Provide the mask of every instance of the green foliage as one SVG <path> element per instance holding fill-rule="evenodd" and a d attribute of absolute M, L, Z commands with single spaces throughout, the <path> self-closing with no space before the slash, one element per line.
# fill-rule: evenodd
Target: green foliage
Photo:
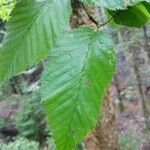
<path fill-rule="evenodd" d="M 4 87 L 0 86 L 0 101 L 1 101 L 4 95 L 3 88 Z"/>
<path fill-rule="evenodd" d="M 16 141 L 8 143 L 7 145 L 3 143 L 0 143 L 0 150 L 39 150 L 39 144 L 37 142 L 33 141 L 29 141 L 28 139 L 24 138 L 20 138 L 16 140 Z"/>
<path fill-rule="evenodd" d="M 11 83 L 9 82 L 5 82 L 5 84 L 4 85 L 0 85 L 0 101 L 4 100 L 7 96 L 11 94 L 12 90 Z"/>
<path fill-rule="evenodd" d="M 70 150 L 75 149 L 76 145 L 81 141 L 83 137 L 95 127 L 98 118 L 103 95 L 107 86 L 110 81 L 115 70 L 115 55 L 113 49 L 113 45 L 108 35 L 105 31 L 98 29 L 93 30 L 89 28 L 81 28 L 70 31 L 69 24 L 71 14 L 71 4 L 70 0 L 20 0 L 17 4 L 11 15 L 12 16 L 7 25 L 7 32 L 5 39 L 0 48 L 0 83 L 8 79 L 24 70 L 30 66 L 37 63 L 48 56 L 51 56 L 42 77 L 42 89 L 43 103 L 46 110 L 51 127 L 52 127 L 53 135 L 58 150 Z M 130 1 L 126 0 L 83 0 L 81 1 L 89 3 L 93 2 L 101 6 L 111 10 L 115 10 L 122 9 L 117 17 L 118 23 L 135 26 L 139 27 L 145 23 L 149 17 L 149 4 L 150 0 L 134 0 Z M 21 107 L 17 117 L 17 124 L 23 136 L 36 139 L 41 135 L 45 134 L 45 120 L 40 120 L 45 116 L 40 105 L 40 98 L 37 96 L 30 97 L 21 102 Z M 132 13 L 136 20 L 136 24 L 131 21 Z M 140 2 L 145 2 L 142 4 L 137 4 Z"/>
<path fill-rule="evenodd" d="M 114 11 L 108 10 L 108 13 L 113 17 L 113 21 L 117 24 L 129 26 L 139 27 L 143 26 L 146 22 L 150 20 L 150 14 L 149 9 L 150 11 L 150 4 L 145 2 L 146 3 L 141 3 L 132 7 L 127 8 L 129 9 L 124 10 Z"/>
<path fill-rule="evenodd" d="M 149 13 L 150 13 L 150 3 L 147 2 L 143 2 L 143 4 L 146 8 Z"/>
<path fill-rule="evenodd" d="M 33 0 L 21 0 L 16 6 L 12 13 L 12 17 L 7 25 L 7 31 L 8 33 L 6 37 L 0 50 L 0 81 L 4 81 L 13 76 L 24 70 L 28 67 L 39 62 L 41 59 L 46 57 L 50 51 L 58 34 L 64 29 L 68 28 L 71 12 L 69 0 L 58 0 L 52 1 L 46 0 L 41 2 Z"/>
<path fill-rule="evenodd" d="M 0 128 L 4 126 L 5 124 L 5 120 L 1 118 L 0 119 Z"/>
<path fill-rule="evenodd" d="M 56 145 L 55 147 L 54 140 L 52 138 L 48 138 L 46 144 L 48 145 L 48 149 L 46 150 L 56 150 Z"/>
<path fill-rule="evenodd" d="M 81 28 L 64 34 L 57 42 L 56 47 L 53 51 L 52 58 L 49 62 L 43 74 L 42 81 L 42 92 L 44 103 L 45 108 L 47 111 L 48 118 L 51 126 L 53 130 L 53 136 L 57 145 L 57 149 L 62 150 L 69 150 L 74 148 L 77 143 L 79 143 L 86 133 L 90 131 L 96 124 L 97 120 L 99 116 L 99 108 L 102 102 L 102 98 L 105 90 L 115 70 L 115 56 L 112 43 L 110 39 L 108 34 L 103 31 L 94 32 L 91 28 Z"/>
<path fill-rule="evenodd" d="M 15 5 L 15 0 L 0 0 L 0 18 L 4 21 L 8 21 L 8 20 L 10 16 L 10 14 L 13 9 Z"/>
<path fill-rule="evenodd" d="M 14 119 L 15 119 L 17 127 L 18 127 L 19 131 L 19 135 L 21 135 L 21 136 L 36 140 L 40 140 L 40 136 L 42 138 L 47 136 L 48 135 L 50 130 L 49 129 L 46 122 L 45 118 L 45 114 L 41 105 L 41 99 L 39 93 L 38 94 L 37 92 L 30 95 L 22 97 L 22 101 L 21 99 L 20 104 L 19 110 L 17 114 Z"/>
<path fill-rule="evenodd" d="M 129 129 L 124 132 L 125 133 L 120 134 L 118 138 L 119 140 L 120 150 L 138 150 L 139 149 L 139 145 L 138 136 L 139 138 L 138 134 L 134 133 L 136 132 L 132 130 L 134 129 L 130 129 L 129 127 Z"/>
<path fill-rule="evenodd" d="M 129 6 L 133 6 L 139 3 L 144 1 L 146 2 L 150 2 L 150 0 L 80 0 L 88 4 L 94 3 L 102 7 L 106 7 L 107 9 L 114 10 L 122 9 L 122 10 L 127 8 Z"/>
<path fill-rule="evenodd" d="M 6 144 L 4 144 L 0 139 L 0 150 L 6 150 Z"/>

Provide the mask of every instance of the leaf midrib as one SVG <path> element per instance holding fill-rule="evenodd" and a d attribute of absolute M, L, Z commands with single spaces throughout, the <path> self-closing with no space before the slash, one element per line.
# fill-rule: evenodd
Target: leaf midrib
<path fill-rule="evenodd" d="M 93 43 L 92 42 L 94 34 L 93 37 L 91 34 L 92 37 L 90 39 L 90 43 L 89 41 L 88 47 L 85 58 L 82 69 L 81 70 L 79 84 L 77 84 L 78 88 L 77 86 L 77 92 L 73 97 L 73 98 L 78 96 L 78 98 L 79 99 L 79 93 L 82 83 L 82 78 L 84 74 L 85 67 L 86 67 L 89 54 L 91 49 L 90 48 Z M 70 130 L 71 131 L 72 126 L 71 128 L 74 119 L 74 115 L 72 115 L 71 119 L 70 123 L 71 121 L 71 123 L 68 129 L 68 134 Z M 74 111 L 72 112 L 77 112 L 78 114 L 77 108 L 77 104 L 81 102 L 78 101 L 80 100 L 77 100 L 75 104 L 74 105 Z M 67 142 L 68 141 L 68 137 L 70 136 L 67 136 L 65 141 Z M 63 149 L 65 149 L 65 144 L 64 147 Z M 84 109 L 85 108 L 81 109 L 84 110 Z"/>

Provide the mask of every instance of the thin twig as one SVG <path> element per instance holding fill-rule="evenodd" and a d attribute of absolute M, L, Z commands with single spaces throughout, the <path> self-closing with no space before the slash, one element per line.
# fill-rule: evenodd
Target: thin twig
<path fill-rule="evenodd" d="M 99 24 L 89 13 L 87 10 L 87 9 L 83 3 L 82 4 L 82 5 L 86 13 L 91 21 L 99 28 L 100 25 Z"/>
<path fill-rule="evenodd" d="M 105 22 L 101 24 L 96 21 L 89 13 L 87 10 L 87 9 L 83 3 L 82 4 L 82 5 L 85 11 L 89 18 L 97 27 L 97 28 L 101 28 L 99 27 L 104 26 L 110 22 L 113 18 L 113 17 L 117 15 L 117 13 L 114 14 L 116 15 L 114 15 Z"/>

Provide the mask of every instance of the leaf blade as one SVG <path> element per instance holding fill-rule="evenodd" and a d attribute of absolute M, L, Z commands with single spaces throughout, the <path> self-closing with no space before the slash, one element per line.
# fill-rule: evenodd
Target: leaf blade
<path fill-rule="evenodd" d="M 97 33 L 93 32 L 91 29 L 85 28 L 81 28 L 67 33 L 59 39 L 55 49 L 52 56 L 54 59 L 50 61 L 45 70 L 42 76 L 42 88 L 41 92 L 44 106 L 47 112 L 48 118 L 53 131 L 53 134 L 55 141 L 58 150 L 67 150 L 74 149 L 76 144 L 94 127 L 97 121 L 99 114 L 99 109 L 102 97 L 107 86 L 114 72 L 115 68 L 114 52 L 113 50 L 112 43 L 108 36 L 105 32 L 101 31 Z"/>
<path fill-rule="evenodd" d="M 136 27 L 140 28 L 141 27 L 146 23 L 149 21 L 150 21 L 150 13 L 148 7 L 149 5 L 150 7 L 150 4 L 145 2 L 146 3 L 140 3 L 137 5 L 130 7 L 129 7 L 125 10 L 114 11 L 108 10 L 107 9 L 108 13 L 112 16 L 113 21 L 117 24 L 123 25 L 131 27 Z"/>
<path fill-rule="evenodd" d="M 69 26 L 69 21 L 71 13 L 70 2 L 69 0 L 65 0 L 61 1 L 57 0 L 53 1 L 46 0 L 42 2 L 38 2 L 33 0 L 21 0 L 16 6 L 12 13 L 12 17 L 8 23 L 7 28 L 8 32 L 3 43 L 0 48 L 0 81 L 6 80 L 15 75 L 19 73 L 28 67 L 32 65 L 37 63 L 48 55 L 50 50 L 53 46 L 56 39 L 59 34 Z M 51 13 L 54 11 L 56 13 Z"/>
<path fill-rule="evenodd" d="M 120 10 L 118 9 L 123 10 L 127 8 L 127 7 L 136 5 L 141 2 L 146 2 L 150 3 L 150 0 L 134 0 L 130 1 L 126 0 L 80 0 L 88 4 L 94 3 L 99 6 L 104 7 L 111 10 Z"/>

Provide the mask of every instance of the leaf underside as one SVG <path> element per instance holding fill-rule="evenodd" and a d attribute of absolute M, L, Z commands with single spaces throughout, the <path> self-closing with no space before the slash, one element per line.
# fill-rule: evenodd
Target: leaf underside
<path fill-rule="evenodd" d="M 113 21 L 117 24 L 123 25 L 131 27 L 136 27 L 140 28 L 142 26 L 147 22 L 150 20 L 150 3 L 144 2 L 143 4 L 143 2 L 131 7 L 127 7 L 129 8 L 125 10 L 114 11 L 108 10 L 108 13 L 113 17 Z"/>
<path fill-rule="evenodd" d="M 42 2 L 34 0 L 21 0 L 16 6 L 14 10 L 11 15 L 12 16 L 10 20 L 7 25 L 7 34 L 3 43 L 0 48 L 0 81 L 4 81 L 26 69 L 27 67 L 31 66 L 36 63 L 37 63 L 43 58 L 47 56 L 49 52 L 53 45 L 56 38 L 62 31 L 62 29 L 66 29 L 69 25 L 69 21 L 71 13 L 70 2 L 69 0 L 46 0 Z"/>
<path fill-rule="evenodd" d="M 44 106 L 46 110 L 49 122 L 53 132 L 53 136 L 58 150 L 70 150 L 74 149 L 76 144 L 80 142 L 85 135 L 95 126 L 99 116 L 100 107 L 102 102 L 102 98 L 105 90 L 107 86 L 110 81 L 115 70 L 115 56 L 112 43 L 110 39 L 108 34 L 103 31 L 94 32 L 91 28 L 80 28 L 66 33 L 58 40 L 56 47 L 52 52 L 52 54 L 48 64 L 42 76 L 42 85 L 41 90 L 43 102 Z"/>
<path fill-rule="evenodd" d="M 94 3 L 99 6 L 104 7 L 108 8 L 106 9 L 114 10 L 121 9 L 121 10 L 125 9 L 129 6 L 133 6 L 139 3 L 144 1 L 146 2 L 150 2 L 150 0 L 81 0 L 81 1 L 86 3 L 89 4 Z"/>

